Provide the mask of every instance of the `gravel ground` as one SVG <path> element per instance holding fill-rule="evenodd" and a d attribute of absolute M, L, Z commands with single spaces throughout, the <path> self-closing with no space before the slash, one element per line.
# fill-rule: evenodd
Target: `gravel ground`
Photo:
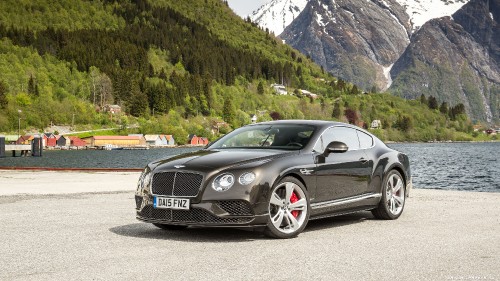
<path fill-rule="evenodd" d="M 396 221 L 376 221 L 368 211 L 354 215 L 311 221 L 305 231 L 295 239 L 277 240 L 267 238 L 257 232 L 229 229 L 212 229 L 190 228 L 179 232 L 161 230 L 135 219 L 133 191 L 139 173 L 81 173 L 0 171 L 0 280 L 150 280 L 352 280 L 500 280 L 500 194 L 446 191 L 414 189 L 402 216 Z"/>

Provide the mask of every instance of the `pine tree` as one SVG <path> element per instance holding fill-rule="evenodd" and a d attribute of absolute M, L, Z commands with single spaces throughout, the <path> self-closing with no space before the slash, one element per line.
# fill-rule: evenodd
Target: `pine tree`
<path fill-rule="evenodd" d="M 448 114 L 448 104 L 446 102 L 442 102 L 442 103 L 439 109 L 441 113 L 446 114 Z"/>
<path fill-rule="evenodd" d="M 262 81 L 260 81 L 258 85 L 257 90 L 258 94 L 263 95 L 264 93 L 264 86 Z"/>
<path fill-rule="evenodd" d="M 338 121 L 341 117 L 341 111 L 342 113 L 340 106 L 340 102 L 338 101 L 337 100 L 334 104 L 333 108 L 332 117 L 333 118 L 338 119 Z"/>
<path fill-rule="evenodd" d="M 428 107 L 433 110 L 438 109 L 438 105 L 439 106 L 437 101 L 435 97 L 431 96 L 428 99 Z"/>
<path fill-rule="evenodd" d="M 4 109 L 6 108 L 8 103 L 7 96 L 7 87 L 5 83 L 1 80 L 0 81 L 0 109 Z"/>
<path fill-rule="evenodd" d="M 231 124 L 234 122 L 236 113 L 235 112 L 234 106 L 233 106 L 231 98 L 228 96 L 227 96 L 224 101 L 223 110 L 223 118 L 227 123 Z"/>
<path fill-rule="evenodd" d="M 427 99 L 424 94 L 421 94 L 420 99 L 421 104 L 428 105 L 428 103 Z"/>

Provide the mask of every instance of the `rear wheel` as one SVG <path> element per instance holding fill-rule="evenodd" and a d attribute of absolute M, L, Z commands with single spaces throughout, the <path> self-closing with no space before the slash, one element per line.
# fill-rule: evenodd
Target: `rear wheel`
<path fill-rule="evenodd" d="M 267 226 L 265 232 L 266 235 L 271 237 L 284 239 L 294 237 L 301 233 L 306 226 L 310 215 L 310 206 L 307 191 L 301 182 L 295 178 L 291 177 L 286 177 L 273 187 L 269 201 L 268 210 L 269 217 Z"/>
<path fill-rule="evenodd" d="M 175 225 L 165 224 L 153 223 L 153 225 L 159 228 L 166 230 L 182 230 L 187 228 L 189 226 L 181 225 Z"/>
<path fill-rule="evenodd" d="M 403 179 L 400 173 L 396 170 L 392 170 L 387 174 L 383 184 L 382 197 L 378 207 L 372 211 L 373 215 L 377 218 L 381 219 L 392 220 L 397 219 L 402 213 L 404 208 L 405 200 L 405 188 Z"/>

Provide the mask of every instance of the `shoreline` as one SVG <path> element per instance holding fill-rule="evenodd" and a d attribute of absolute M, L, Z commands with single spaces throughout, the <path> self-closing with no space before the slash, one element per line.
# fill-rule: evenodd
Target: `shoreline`
<path fill-rule="evenodd" d="M 65 189 L 71 193 L 87 193 L 109 191 L 131 191 L 135 190 L 135 185 L 143 169 L 133 168 L 47 168 L 30 167 L 28 168 L 23 167 L 0 167 L 0 196 L 9 196 L 27 194 L 36 190 L 36 194 L 54 194 L 50 192 L 57 194 L 65 193 Z M 462 194 L 500 194 L 500 190 L 496 191 L 476 190 L 443 189 L 433 188 L 419 188 L 414 186 L 410 191 L 409 200 L 417 194 L 424 192 L 456 192 Z"/>

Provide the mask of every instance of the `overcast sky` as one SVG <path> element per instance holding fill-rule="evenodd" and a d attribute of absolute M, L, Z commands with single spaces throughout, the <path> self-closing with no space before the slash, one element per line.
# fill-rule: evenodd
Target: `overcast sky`
<path fill-rule="evenodd" d="M 272 0 L 228 0 L 229 6 L 239 15 L 243 17 L 248 15 L 255 10 L 267 2 L 269 2 Z"/>

